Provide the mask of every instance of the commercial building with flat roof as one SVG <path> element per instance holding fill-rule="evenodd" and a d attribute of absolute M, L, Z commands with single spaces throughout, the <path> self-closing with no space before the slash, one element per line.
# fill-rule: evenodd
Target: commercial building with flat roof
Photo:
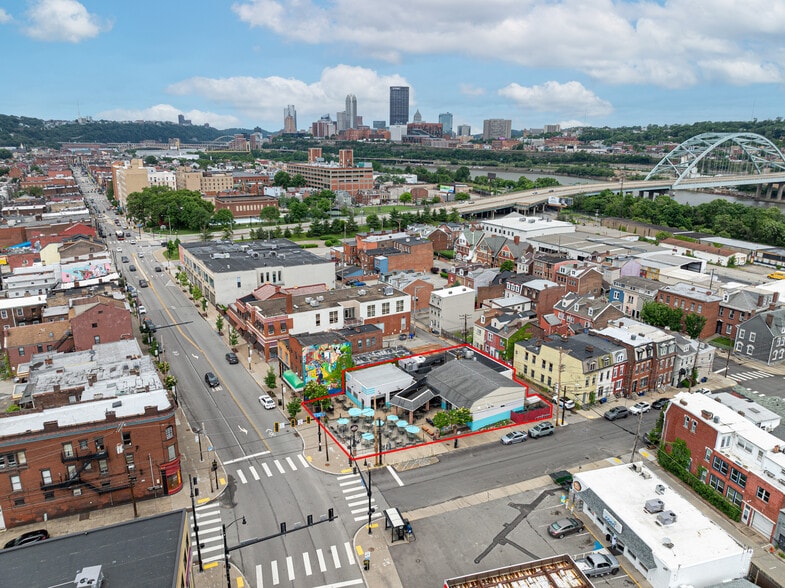
<path fill-rule="evenodd" d="M 503 217 L 495 219 L 486 219 L 480 222 L 481 229 L 488 235 L 498 235 L 513 239 L 517 237 L 521 240 L 527 240 L 534 237 L 540 237 L 546 235 L 570 234 L 575 232 L 575 227 L 572 223 L 541 217 L 529 217 L 516 213 L 511 213 Z"/>
<path fill-rule="evenodd" d="M 261 285 L 267 283 L 289 287 L 302 286 L 321 282 L 331 289 L 335 287 L 335 262 L 321 258 L 306 250 L 302 249 L 295 243 L 286 239 L 272 239 L 241 243 L 227 242 L 180 243 L 180 254 L 181 264 L 191 283 L 197 285 L 210 303 L 228 305 L 244 294 L 249 293 Z"/>

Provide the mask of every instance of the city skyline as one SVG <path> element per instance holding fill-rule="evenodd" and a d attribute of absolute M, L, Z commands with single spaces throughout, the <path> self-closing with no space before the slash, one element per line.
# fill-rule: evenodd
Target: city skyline
<path fill-rule="evenodd" d="M 704 1 L 669 0 L 662 2 L 547 0 L 491 0 L 491 4 L 456 0 L 447 13 L 441 3 L 402 0 L 393 11 L 374 0 L 237 0 L 229 5 L 206 3 L 195 8 L 177 3 L 105 3 L 98 0 L 34 0 L 0 8 L 0 46 L 8 57 L 0 113 L 51 119 L 163 120 L 176 122 L 181 114 L 195 124 L 208 123 L 217 128 L 258 126 L 274 132 L 283 128 L 281 113 L 289 104 L 297 107 L 298 130 L 307 129 L 324 114 L 345 111 L 347 94 L 356 96 L 357 112 L 366 125 L 389 118 L 389 87 L 409 87 L 409 113 L 420 111 L 425 122 L 437 122 L 440 113 L 452 112 L 454 128 L 468 123 L 476 134 L 486 119 L 511 119 L 514 130 L 558 125 L 618 126 L 777 118 L 782 115 L 781 98 L 785 69 L 785 54 L 779 48 L 778 34 L 785 22 L 785 0 L 718 5 Z"/>

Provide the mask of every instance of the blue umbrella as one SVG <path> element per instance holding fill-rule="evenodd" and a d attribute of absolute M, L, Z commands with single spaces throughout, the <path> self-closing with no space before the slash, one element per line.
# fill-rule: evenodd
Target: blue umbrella
<path fill-rule="evenodd" d="M 368 417 L 372 418 L 374 416 L 375 412 L 373 408 L 368 407 L 362 410 L 362 416 L 364 417 Z"/>
<path fill-rule="evenodd" d="M 401 429 L 403 429 L 407 427 L 408 425 L 408 423 L 404 420 L 398 420 L 397 423 L 397 427 Z"/>
<path fill-rule="evenodd" d="M 367 441 L 371 441 L 375 438 L 374 437 L 373 433 L 363 433 L 362 438 L 363 440 Z"/>
<path fill-rule="evenodd" d="M 360 408 L 354 407 L 349 409 L 348 413 L 350 417 L 358 417 L 362 414 L 362 410 Z"/>
<path fill-rule="evenodd" d="M 387 416 L 387 420 L 391 422 L 394 422 L 399 420 L 399 418 L 397 415 L 391 414 Z"/>
<path fill-rule="evenodd" d="M 338 425 L 343 426 L 348 425 L 349 421 L 349 419 L 345 418 L 339 418 L 337 421 Z"/>
<path fill-rule="evenodd" d="M 411 425 L 406 427 L 406 431 L 410 434 L 415 435 L 415 434 L 419 433 L 420 429 L 417 425 Z"/>

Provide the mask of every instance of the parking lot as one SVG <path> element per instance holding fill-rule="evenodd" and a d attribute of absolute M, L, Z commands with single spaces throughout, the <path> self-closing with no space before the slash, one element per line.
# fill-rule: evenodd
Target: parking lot
<path fill-rule="evenodd" d="M 503 499 L 486 502 L 479 506 L 458 508 L 445 513 L 412 521 L 417 539 L 414 543 L 398 542 L 391 545 L 390 551 L 404 586 L 431 586 L 446 578 L 567 553 L 574 558 L 589 551 L 605 546 L 604 537 L 595 537 L 591 528 L 558 539 L 549 535 L 548 528 L 555 520 L 574 515 L 564 503 L 566 492 L 554 485 L 547 485 Z M 614 586 L 631 585 L 634 581 L 624 573 L 631 566 L 621 557 L 622 568 L 617 575 L 591 579 L 595 586 Z M 585 522 L 586 517 L 576 516 Z"/>

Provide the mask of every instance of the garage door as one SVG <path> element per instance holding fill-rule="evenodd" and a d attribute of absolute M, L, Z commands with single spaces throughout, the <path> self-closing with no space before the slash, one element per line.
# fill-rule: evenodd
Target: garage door
<path fill-rule="evenodd" d="M 774 527 L 774 523 L 759 512 L 755 511 L 751 522 L 751 526 L 763 535 L 768 540 L 771 536 Z"/>

